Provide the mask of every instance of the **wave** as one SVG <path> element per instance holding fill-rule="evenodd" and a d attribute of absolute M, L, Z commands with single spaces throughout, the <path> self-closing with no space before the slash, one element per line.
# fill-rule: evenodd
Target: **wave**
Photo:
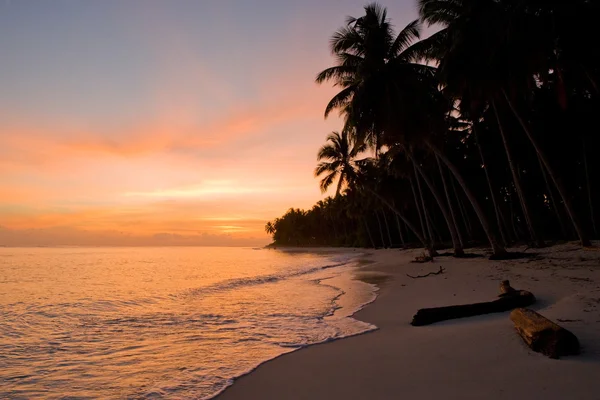
<path fill-rule="evenodd" d="M 347 338 L 361 335 L 375 331 L 379 329 L 376 325 L 355 319 L 354 315 L 376 300 L 378 296 L 379 289 L 375 284 L 364 283 L 372 288 L 372 295 L 370 299 L 352 309 L 351 314 L 343 319 L 354 321 L 359 328 L 351 333 L 339 334 L 309 343 L 287 343 L 283 342 L 277 343 L 282 350 L 281 353 L 271 358 L 263 360 L 253 367 L 227 380 L 224 386 L 214 393 L 202 398 L 202 400 L 210 400 L 216 398 L 234 384 L 236 380 L 251 373 L 257 369 L 262 365 L 290 353 L 315 345 L 327 343 Z M 333 309 L 322 318 L 330 318 L 334 316 L 335 312 L 342 308 L 334 302 L 346 293 L 343 291 L 333 299 Z M 316 283 L 323 284 L 321 280 L 315 280 Z M 328 266 L 329 269 L 334 266 Z M 343 265 L 349 264 L 345 262 Z"/>
<path fill-rule="evenodd" d="M 366 326 L 362 329 L 348 334 L 331 337 L 312 343 L 305 344 L 287 343 L 281 343 L 278 345 L 282 348 L 283 352 L 271 358 L 263 360 L 255 366 L 241 373 L 234 377 L 228 379 L 223 387 L 217 392 L 201 398 L 201 400 L 208 400 L 215 399 L 233 385 L 235 381 L 255 371 L 262 365 L 268 362 L 270 362 L 290 353 L 312 346 L 331 342 L 343 339 L 361 335 L 373 332 L 379 329 L 376 325 L 367 323 L 355 319 L 356 322 L 360 322 Z M 364 304 L 360 309 L 373 302 L 376 298 Z"/>
<path fill-rule="evenodd" d="M 244 278 L 236 278 L 222 281 L 215 284 L 187 290 L 184 294 L 184 296 L 196 296 L 204 294 L 212 294 L 212 293 L 237 289 L 241 287 L 252 286 L 272 283 L 291 278 L 298 277 L 315 273 L 329 269 L 345 266 L 350 264 L 353 260 L 347 260 L 342 262 L 316 267 L 300 271 L 296 271 L 280 274 L 273 274 Z"/>

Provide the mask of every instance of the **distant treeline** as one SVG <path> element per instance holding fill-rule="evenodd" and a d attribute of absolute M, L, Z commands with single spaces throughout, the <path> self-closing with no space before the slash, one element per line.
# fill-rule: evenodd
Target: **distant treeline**
<path fill-rule="evenodd" d="M 589 247 L 591 238 L 598 238 L 600 147 L 600 47 L 596 42 L 595 22 L 600 20 L 600 2 L 583 0 L 422 0 L 418 3 L 420 18 L 395 34 L 384 8 L 377 4 L 366 5 L 364 16 L 352 18 L 332 36 L 330 44 L 336 64 L 318 74 L 317 83 L 330 82 L 341 89 L 324 110 L 326 118 L 333 110 L 342 113 L 345 122 L 340 132 L 332 132 L 319 152 L 315 175 L 320 177 L 323 191 L 336 184 L 336 195 L 316 204 L 310 211 L 292 209 L 266 226 L 276 245 L 318 245 L 388 247 L 418 244 L 433 252 L 444 244 L 451 245 L 458 257 L 469 245 L 489 243 L 495 256 L 503 256 L 506 246 L 519 242 L 539 246 L 554 240 L 576 240 Z M 421 24 L 436 25 L 440 30 L 421 41 Z"/>

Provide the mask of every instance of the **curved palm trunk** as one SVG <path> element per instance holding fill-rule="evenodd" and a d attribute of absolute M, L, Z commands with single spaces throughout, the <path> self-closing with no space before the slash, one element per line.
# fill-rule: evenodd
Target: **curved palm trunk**
<path fill-rule="evenodd" d="M 428 235 L 431 242 L 435 245 L 436 239 L 433 234 L 433 232 L 428 214 L 428 211 L 425 203 L 422 189 L 417 169 L 414 166 L 415 179 L 417 183 L 417 187 L 420 199 L 423 212 L 423 216 L 427 230 Z"/>
<path fill-rule="evenodd" d="M 346 223 L 342 218 L 342 224 L 344 231 L 344 242 L 343 240 L 344 245 L 346 245 L 348 240 L 348 232 Z"/>
<path fill-rule="evenodd" d="M 438 157 L 436 155 L 436 160 L 442 181 L 443 186 L 452 220 L 458 235 L 458 237 L 461 247 L 464 247 L 463 239 L 459 228 L 458 227 L 457 221 L 452 203 L 449 193 L 444 174 L 441 164 Z"/>
<path fill-rule="evenodd" d="M 345 179 L 345 175 L 343 172 L 340 175 L 336 189 L 336 193 L 335 198 L 338 198 L 340 194 L 343 183 L 346 178 Z"/>
<path fill-rule="evenodd" d="M 553 192 L 548 180 L 546 172 L 541 160 L 538 155 L 538 160 L 542 175 L 545 182 L 546 189 L 549 193 L 548 195 L 550 199 L 552 208 L 556 216 L 562 233 L 564 238 L 569 238 L 562 218 L 556 202 L 554 196 Z"/>
<path fill-rule="evenodd" d="M 387 232 L 388 240 L 389 240 L 390 248 L 394 247 L 393 246 L 393 242 L 389 226 L 386 214 L 384 210 L 381 210 L 386 228 Z"/>
<path fill-rule="evenodd" d="M 383 229 L 379 215 L 377 211 L 378 210 L 375 210 L 375 214 L 376 218 L 379 228 L 380 235 L 382 247 L 386 249 L 386 245 L 384 237 Z"/>
<path fill-rule="evenodd" d="M 568 215 L 579 238 L 580 242 L 583 247 L 587 247 L 591 246 L 591 242 L 583 230 L 578 218 L 572 207 L 571 199 L 569 198 L 562 182 L 552 168 L 545 154 L 533 136 L 525 122 L 521 117 L 512 103 L 505 90 L 503 88 L 502 92 L 508 104 L 531 143 L 539 156 L 552 180 L 555 185 L 560 196 L 565 206 Z"/>
<path fill-rule="evenodd" d="M 516 218 L 514 210 L 514 206 L 513 195 L 509 193 L 510 200 L 509 204 L 510 208 L 510 217 L 511 225 L 515 238 L 516 241 L 519 241 L 521 236 L 518 229 L 517 228 L 515 222 Z"/>
<path fill-rule="evenodd" d="M 402 229 L 398 215 L 394 214 L 395 219 L 398 231 L 401 244 L 402 247 L 406 246 L 405 245 L 404 235 L 403 234 Z M 396 204 L 392 203 L 394 206 L 395 208 L 395 205 Z"/>
<path fill-rule="evenodd" d="M 410 177 L 409 180 L 414 199 L 415 203 L 415 207 L 417 208 L 417 211 L 419 218 L 421 226 L 421 231 L 423 236 L 427 236 L 426 234 L 423 217 L 420 207 L 416 192 L 413 181 Z"/>
<path fill-rule="evenodd" d="M 510 229 L 509 224 L 508 224 L 503 211 L 503 207 L 499 204 L 498 214 L 499 212 L 501 222 L 502 224 L 501 229 L 500 227 L 502 233 L 503 231 L 506 238 L 506 242 L 503 244 L 506 246 L 516 240 L 513 240 Z M 504 204 L 504 209 L 506 209 L 506 204 L 504 201 L 503 206 Z"/>
<path fill-rule="evenodd" d="M 334 218 L 333 219 L 330 213 L 328 217 L 328 218 L 331 224 L 333 232 L 333 236 L 332 245 L 334 245 L 336 240 L 339 238 L 338 232 L 336 226 Z"/>
<path fill-rule="evenodd" d="M 455 165 L 435 146 L 431 142 L 427 141 L 426 144 L 440 159 L 447 166 L 463 189 L 473 208 L 478 217 L 490 244 L 491 245 L 494 257 L 501 257 L 506 254 L 506 250 L 503 245 L 500 244 L 497 239 L 491 228 L 488 220 L 480 206 L 478 201 L 469 188 L 464 179 Z"/>
<path fill-rule="evenodd" d="M 369 238 L 372 246 L 372 248 L 376 248 L 373 238 L 370 231 L 366 217 L 363 216 L 362 219 L 367 232 Z"/>
<path fill-rule="evenodd" d="M 433 233 L 437 242 L 440 243 L 443 241 L 443 236 L 438 229 L 438 228 L 430 212 L 427 216 L 429 222 Z"/>
<path fill-rule="evenodd" d="M 472 131 L 474 135 L 475 140 L 480 156 L 482 162 L 492 201 L 499 230 L 504 246 L 508 243 L 504 233 L 504 230 L 502 226 L 502 220 L 500 215 L 500 211 L 498 205 L 489 174 L 482 149 L 474 125 L 473 126 Z"/>
<path fill-rule="evenodd" d="M 437 253 L 433 247 L 423 236 L 405 216 L 383 197 L 373 190 L 367 187 L 364 188 L 368 191 L 381 201 L 384 204 L 396 215 L 400 218 L 413 233 L 421 243 L 428 252 L 431 257 L 437 256 Z"/>
<path fill-rule="evenodd" d="M 492 100 L 492 105 L 500 133 L 507 157 L 513 180 L 521 206 L 525 220 L 531 239 L 537 246 L 541 247 L 544 245 L 538 239 L 535 230 L 534 230 L 529 207 L 523 192 L 519 176 L 513 161 L 510 148 L 501 122 L 495 102 Z"/>
<path fill-rule="evenodd" d="M 585 140 L 583 140 L 583 155 L 586 180 L 590 212 L 590 216 L 594 233 L 596 238 L 598 237 L 598 231 L 596 225 L 593 205 L 591 188 L 590 184 L 588 164 L 585 144 Z"/>
<path fill-rule="evenodd" d="M 466 208 L 463 203 L 456 189 L 456 186 L 453 179 L 451 179 L 451 185 L 460 210 L 463 221 L 464 226 L 470 241 L 472 242 L 473 240 L 472 228 L 469 217 L 466 211 Z"/>
<path fill-rule="evenodd" d="M 600 93 L 598 86 L 595 80 L 589 72 L 590 71 L 586 68 L 584 68 L 586 77 L 587 77 L 596 93 Z"/>
<path fill-rule="evenodd" d="M 454 255 L 459 257 L 464 255 L 464 251 L 460 242 L 458 236 L 456 228 L 452 222 L 449 214 L 440 195 L 435 187 L 429 179 L 423 170 L 414 159 L 410 152 L 406 152 L 414 167 L 419 173 L 430 190 L 434 197 L 442 213 L 448 227 L 451 237 L 453 243 L 454 251 Z"/>

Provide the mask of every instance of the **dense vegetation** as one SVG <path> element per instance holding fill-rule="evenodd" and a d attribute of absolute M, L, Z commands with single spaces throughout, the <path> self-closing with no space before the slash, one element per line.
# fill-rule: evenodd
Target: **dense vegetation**
<path fill-rule="evenodd" d="M 318 74 L 317 83 L 328 82 L 341 89 L 325 109 L 325 116 L 338 111 L 346 121 L 340 132 L 331 133 L 319 153 L 315 175 L 320 177 L 323 192 L 335 184 L 336 196 L 317 203 L 310 211 L 293 209 L 265 226 L 277 245 L 318 245 L 392 247 L 417 244 L 434 253 L 436 248 L 451 244 L 458 257 L 466 246 L 488 243 L 494 255 L 503 256 L 506 246 L 519 242 L 539 247 L 549 241 L 577 239 L 583 246 L 590 246 L 590 238 L 598 238 L 598 166 L 600 91 L 600 47 L 595 43 L 594 22 L 600 19 L 600 4 L 590 0 L 419 0 L 420 18 L 395 34 L 385 9 L 377 4 L 366 5 L 363 17 L 347 19 L 347 24 L 334 33 L 330 43 L 336 64 Z M 431 36 L 420 41 L 422 23 L 440 28 Z"/>

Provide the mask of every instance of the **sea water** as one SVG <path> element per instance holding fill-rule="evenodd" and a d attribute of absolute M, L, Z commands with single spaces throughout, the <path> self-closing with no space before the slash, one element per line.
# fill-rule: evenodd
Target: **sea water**
<path fill-rule="evenodd" d="M 260 249 L 191 247 L 187 248 L 0 248 L 0 398 L 21 399 L 95 398 L 204 399 L 213 397 L 232 383 L 235 378 L 250 371 L 264 361 L 301 347 L 372 330 L 374 326 L 351 318 L 352 313 L 374 298 L 374 288 L 351 278 L 358 256 L 357 252 L 308 253 Z"/>

